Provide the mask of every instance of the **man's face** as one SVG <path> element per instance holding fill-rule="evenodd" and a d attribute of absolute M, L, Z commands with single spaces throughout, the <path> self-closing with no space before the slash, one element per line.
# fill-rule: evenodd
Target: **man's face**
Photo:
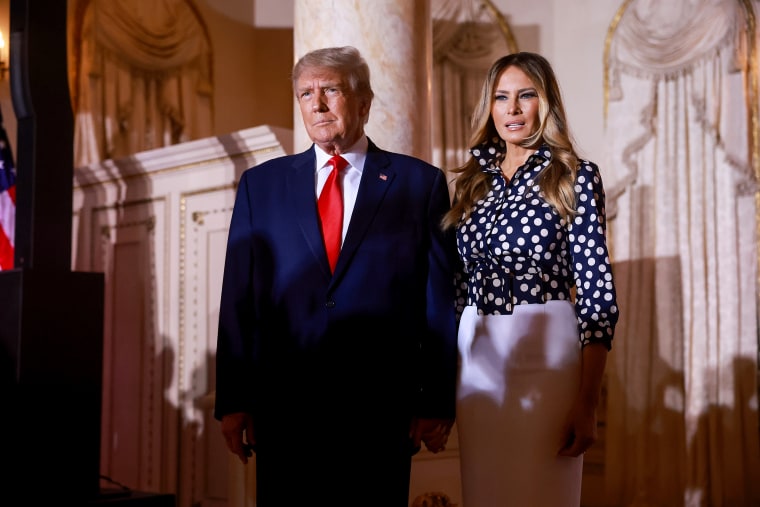
<path fill-rule="evenodd" d="M 305 69 L 297 81 L 295 90 L 305 127 L 310 139 L 329 154 L 342 153 L 353 145 L 362 136 L 364 124 L 369 110 L 369 103 L 348 90 L 347 84 L 340 73 L 334 70 L 325 68 Z"/>

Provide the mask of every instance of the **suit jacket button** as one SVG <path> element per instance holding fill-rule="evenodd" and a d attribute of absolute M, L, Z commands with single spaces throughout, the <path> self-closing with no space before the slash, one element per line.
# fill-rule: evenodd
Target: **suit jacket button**
<path fill-rule="evenodd" d="M 331 300 L 330 300 L 326 302 L 325 305 L 326 308 L 334 308 L 335 306 L 335 301 Z"/>

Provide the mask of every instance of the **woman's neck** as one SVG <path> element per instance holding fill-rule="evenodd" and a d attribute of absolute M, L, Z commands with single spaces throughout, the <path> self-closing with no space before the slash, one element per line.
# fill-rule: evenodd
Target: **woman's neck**
<path fill-rule="evenodd" d="M 525 148 L 517 145 L 508 145 L 507 151 L 504 160 L 500 163 L 500 168 L 503 175 L 507 180 L 510 180 L 518 168 L 523 165 L 535 150 L 529 148 Z"/>

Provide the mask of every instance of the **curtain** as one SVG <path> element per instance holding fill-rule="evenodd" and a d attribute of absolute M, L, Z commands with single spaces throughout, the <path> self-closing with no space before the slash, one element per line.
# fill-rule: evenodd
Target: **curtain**
<path fill-rule="evenodd" d="M 626 0 L 611 25 L 605 59 L 607 75 L 606 132 L 609 150 L 605 168 L 611 248 L 621 313 L 608 368 L 605 482 L 608 503 L 617 506 L 760 506 L 760 452 L 757 390 L 758 368 L 758 328 L 757 145 L 757 35 L 753 25 L 758 3 L 747 0 Z"/>
<path fill-rule="evenodd" d="M 84 4 L 73 39 L 77 45 L 74 90 L 75 138 L 75 166 L 80 167 L 105 159 L 122 157 L 138 152 L 212 135 L 212 101 L 211 50 L 206 31 L 193 4 L 188 0 L 91 0 Z"/>

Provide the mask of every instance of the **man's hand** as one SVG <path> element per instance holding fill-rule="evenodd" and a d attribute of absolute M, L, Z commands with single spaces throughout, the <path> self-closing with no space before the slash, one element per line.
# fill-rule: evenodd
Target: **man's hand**
<path fill-rule="evenodd" d="M 454 419 L 438 419 L 416 418 L 412 421 L 411 436 L 414 445 L 419 448 L 423 441 L 427 449 L 433 453 L 437 453 L 445 449 L 449 434 L 454 424 Z"/>
<path fill-rule="evenodd" d="M 223 416 L 221 422 L 221 428 L 227 447 L 233 454 L 237 455 L 243 464 L 247 464 L 248 460 L 252 455 L 255 444 L 255 434 L 254 430 L 253 417 L 249 414 L 242 412 L 228 414 Z"/>

